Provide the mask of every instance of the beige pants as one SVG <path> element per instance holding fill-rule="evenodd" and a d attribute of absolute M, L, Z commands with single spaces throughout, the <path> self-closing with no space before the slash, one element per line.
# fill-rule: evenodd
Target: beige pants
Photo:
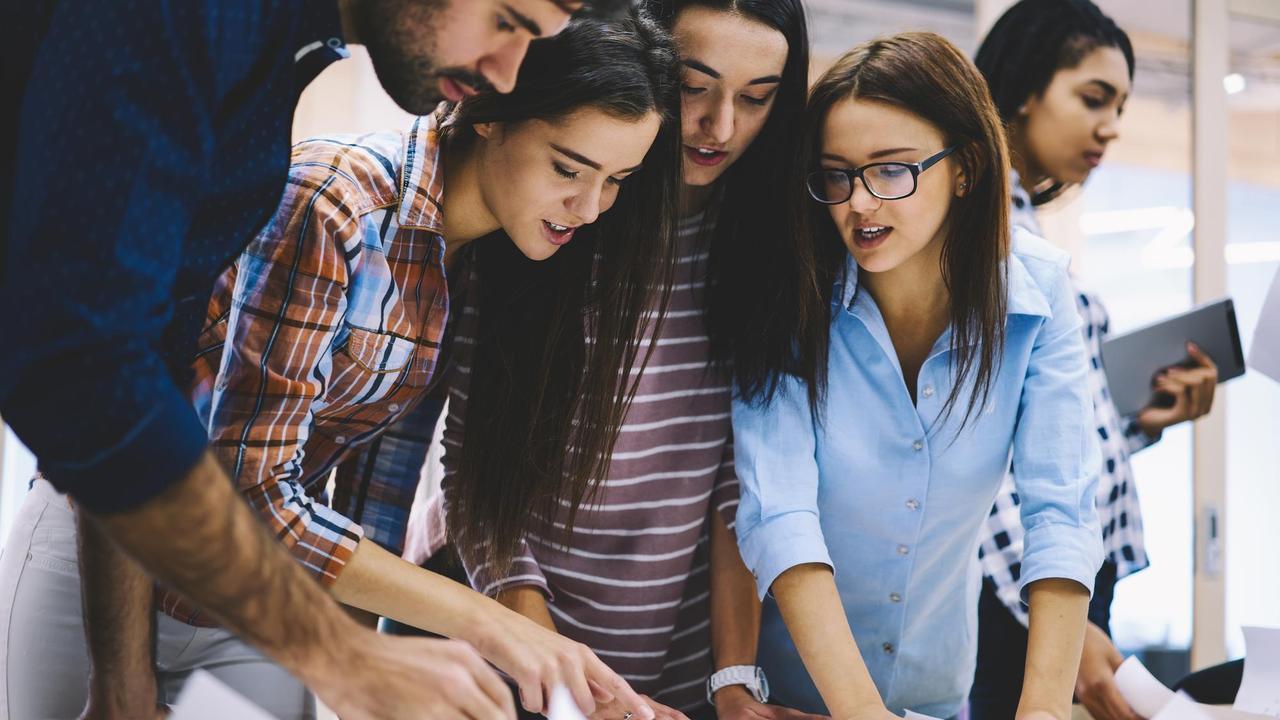
<path fill-rule="evenodd" d="M 83 628 L 74 515 L 64 498 L 47 483 L 39 480 L 25 498 L 0 558 L 0 719 L 35 720 L 77 718 L 86 701 L 89 664 Z M 225 630 L 190 626 L 158 613 L 156 660 L 160 702 L 174 703 L 186 679 L 196 669 L 206 670 L 280 720 L 313 720 L 316 715 L 314 699 L 308 691 L 286 671 Z"/>

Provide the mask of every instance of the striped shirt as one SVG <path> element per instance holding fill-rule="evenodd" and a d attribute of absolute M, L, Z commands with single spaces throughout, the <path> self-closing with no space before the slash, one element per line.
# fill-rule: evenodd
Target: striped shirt
<path fill-rule="evenodd" d="M 1089 362 L 1087 377 L 1102 460 L 1096 501 L 1107 561 L 1116 565 L 1117 580 L 1147 567 L 1141 512 L 1129 457 L 1156 442 L 1141 430 L 1134 417 L 1121 417 L 1112 400 L 1101 358 L 1101 347 L 1109 332 L 1109 316 L 1099 297 L 1075 283 L 1077 308 L 1083 320 L 1082 328 Z M 1016 491 L 1013 476 L 1017 470 L 1006 475 L 987 519 L 979 552 L 984 574 L 992 579 L 998 596 L 1014 616 L 1026 626 L 1030 617 L 1019 593 L 1025 535 L 1021 519 L 1021 499 Z M 1039 236 L 1041 232 L 1030 197 L 1015 172 L 1011 174 L 1012 196 L 1011 216 L 1014 224 Z"/>
<path fill-rule="evenodd" d="M 679 233 L 679 261 L 669 310 L 614 449 L 608 473 L 594 503 L 578 512 L 570 548 L 561 546 L 562 533 L 537 523 L 517 552 L 515 564 L 504 573 L 488 567 L 466 567 L 473 587 L 491 596 L 513 586 L 531 586 L 543 591 L 559 633 L 585 644 L 641 693 L 686 712 L 706 707 L 705 682 L 711 671 L 708 537 L 712 512 L 719 512 L 731 529 L 736 512 L 738 483 L 733 470 L 730 417 L 730 384 L 725 374 L 711 370 L 703 307 L 707 253 L 699 242 L 699 217 L 683 220 Z M 470 359 L 465 338 L 474 337 L 475 315 L 470 297 L 459 324 L 457 360 L 448 370 L 449 408 L 444 437 L 444 500 L 451 498 L 466 408 Z M 551 521 L 562 528 L 563 516 Z"/>
<path fill-rule="evenodd" d="M 193 366 L 192 401 L 209 434 L 211 448 L 268 527 L 300 563 L 327 586 L 334 582 L 364 535 L 398 555 L 420 471 L 437 417 L 434 406 L 419 403 L 434 375 L 449 313 L 449 290 L 443 260 L 442 178 L 438 126 L 444 106 L 436 115 L 417 119 L 409 131 L 315 139 L 294 146 L 286 191 L 276 214 L 216 284 Z M 191 624 L 205 624 L 198 610 L 172 592 L 161 596 L 162 610 Z M 326 503 L 325 485 L 336 466 L 334 502 Z"/>

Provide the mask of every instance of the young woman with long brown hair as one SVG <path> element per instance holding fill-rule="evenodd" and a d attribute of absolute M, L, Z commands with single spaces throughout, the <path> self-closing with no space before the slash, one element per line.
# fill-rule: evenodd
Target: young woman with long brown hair
<path fill-rule="evenodd" d="M 952 44 L 933 33 L 907 33 L 860 45 L 841 58 L 813 87 L 807 110 L 804 158 L 810 171 L 801 187 L 798 243 L 815 242 L 819 291 L 830 304 L 829 333 L 820 343 L 816 387 L 781 368 L 759 393 L 741 396 L 734 407 L 737 470 L 743 486 L 737 528 L 741 550 L 765 600 L 759 653 L 781 703 L 843 719 L 889 718 L 908 709 L 945 718 L 960 712 L 973 676 L 979 572 L 976 549 L 980 528 L 1011 459 L 1017 468 L 1028 538 L 1021 582 L 1031 606 L 1031 640 L 1019 718 L 1067 717 L 1089 595 L 1102 556 L 1093 497 L 1098 471 L 1080 326 L 1062 252 L 1009 224 L 1007 157 L 1002 126 L 980 74 Z"/>

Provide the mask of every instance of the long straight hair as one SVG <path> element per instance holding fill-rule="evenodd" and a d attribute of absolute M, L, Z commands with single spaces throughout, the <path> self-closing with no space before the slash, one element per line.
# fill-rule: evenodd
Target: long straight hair
<path fill-rule="evenodd" d="M 788 196 L 801 193 L 805 168 L 798 158 L 809 72 L 809 38 L 802 0 L 658 0 L 655 4 L 666 26 L 672 28 L 681 11 L 694 6 L 735 14 L 780 32 L 789 45 L 780 83 L 766 123 L 744 154 L 717 181 L 703 223 L 709 249 L 706 307 L 706 322 L 713 364 L 732 369 L 736 393 L 747 400 L 768 400 L 785 374 L 806 382 L 814 409 L 825 382 L 825 352 L 819 353 L 819 339 L 827 333 L 826 315 L 816 281 L 816 261 L 812 245 L 797 241 Z"/>
<path fill-rule="evenodd" d="M 446 521 L 460 554 L 471 562 L 507 566 L 534 517 L 557 517 L 562 502 L 570 506 L 568 530 L 578 509 L 602 478 L 639 376 L 631 372 L 642 352 L 641 328 L 661 320 L 674 271 L 677 185 L 680 169 L 676 56 L 668 33 L 638 9 L 617 20 L 576 20 L 558 36 L 532 44 L 512 94 L 485 93 L 466 100 L 456 109 L 449 141 L 476 142 L 471 125 L 487 122 L 557 121 L 581 109 L 594 108 L 614 117 L 638 120 L 655 111 L 663 118 L 661 128 L 639 171 L 626 180 L 613 207 L 595 223 L 581 228 L 570 243 L 542 262 L 527 260 L 506 237 L 478 239 L 473 250 L 479 285 L 479 319 L 461 453 Z"/>
<path fill-rule="evenodd" d="M 985 404 L 1003 352 L 1007 297 L 1006 263 L 1010 248 L 1008 158 L 1003 128 L 983 79 L 971 62 L 950 42 L 935 33 L 907 32 L 858 45 L 840 58 L 812 88 L 806 114 L 804 158 L 809 167 L 818 168 L 825 121 L 834 104 L 849 99 L 867 99 L 891 104 L 924 119 L 944 134 L 946 145 L 959 147 L 953 157 L 962 166 L 968 186 L 966 195 L 952 199 L 946 218 L 941 263 L 942 277 L 950 296 L 951 346 L 955 383 L 943 409 L 949 416 L 969 380 L 973 383 L 963 421 L 967 423 L 975 408 Z M 807 199 L 807 224 L 818 248 L 821 285 L 828 308 L 848 251 L 825 207 Z"/>
<path fill-rule="evenodd" d="M 997 21 L 984 39 L 975 57 L 975 64 L 985 78 L 1001 119 L 1009 130 L 1015 130 L 1021 108 L 1030 100 L 1043 94 L 1058 71 L 1077 67 L 1084 57 L 1097 48 L 1112 47 L 1120 50 L 1126 60 L 1131 82 L 1135 71 L 1135 56 L 1128 34 L 1090 0 L 1022 0 L 1009 8 Z M 1066 183 L 1052 178 L 1051 186 L 1032 197 L 1033 205 L 1042 205 L 1069 189 Z"/>

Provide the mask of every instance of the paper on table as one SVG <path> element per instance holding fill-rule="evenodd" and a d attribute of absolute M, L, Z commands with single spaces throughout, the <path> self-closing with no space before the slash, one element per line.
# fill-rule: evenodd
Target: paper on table
<path fill-rule="evenodd" d="M 1197 703 L 1184 693 L 1180 692 L 1175 694 L 1170 693 L 1171 697 L 1167 703 L 1155 715 L 1151 716 L 1151 720 L 1212 720 L 1211 716 L 1206 711 L 1204 707 Z"/>
<path fill-rule="evenodd" d="M 1248 361 L 1248 366 L 1280 382 L 1280 270 L 1278 270 L 1264 301 L 1253 338 Z"/>
<path fill-rule="evenodd" d="M 206 671 L 197 670 L 187 681 L 168 720 L 224 720 L 229 717 L 239 720 L 275 720 L 269 714 L 222 683 Z"/>
<path fill-rule="evenodd" d="M 931 716 L 922 714 L 909 710 L 907 710 L 903 720 L 940 720 Z"/>
<path fill-rule="evenodd" d="M 1280 629 L 1256 627 L 1243 627 L 1246 644 L 1246 652 L 1242 682 L 1233 706 L 1235 710 L 1280 718 Z"/>
<path fill-rule="evenodd" d="M 1149 672 L 1136 656 L 1129 656 L 1116 671 L 1115 678 L 1118 690 L 1136 713 L 1145 718 L 1154 718 L 1173 698 L 1175 694 L 1153 676 Z"/>
<path fill-rule="evenodd" d="M 547 716 L 548 720 L 586 720 L 585 716 L 577 706 L 566 686 L 557 684 L 552 691 Z"/>

